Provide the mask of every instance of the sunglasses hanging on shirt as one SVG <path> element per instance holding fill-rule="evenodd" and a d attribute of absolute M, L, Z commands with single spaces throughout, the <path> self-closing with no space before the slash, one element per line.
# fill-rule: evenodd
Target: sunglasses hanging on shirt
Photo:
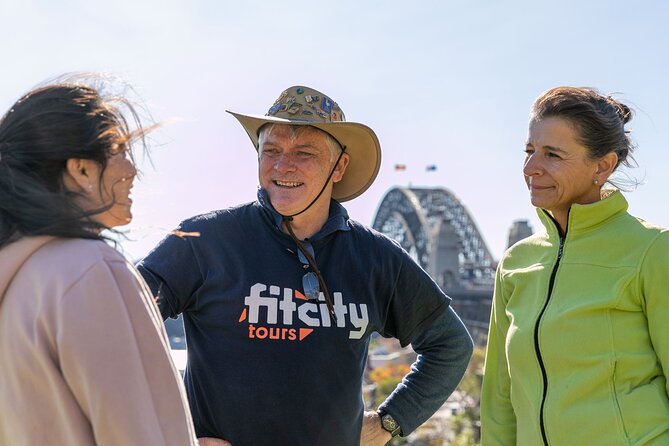
<path fill-rule="evenodd" d="M 305 267 L 309 267 L 313 270 L 305 273 L 302 280 L 303 284 L 303 289 L 305 297 L 310 300 L 318 300 L 321 290 L 322 290 L 328 310 L 334 321 L 337 321 L 336 316 L 329 291 L 320 271 L 316 263 L 313 248 L 310 243 L 306 245 L 297 238 L 294 233 L 289 220 L 284 217 L 284 222 L 292 239 L 296 242 L 298 250 L 298 258 Z"/>

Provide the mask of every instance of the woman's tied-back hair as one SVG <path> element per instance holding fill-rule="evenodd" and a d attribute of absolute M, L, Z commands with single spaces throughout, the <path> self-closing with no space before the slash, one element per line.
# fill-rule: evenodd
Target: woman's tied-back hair
<path fill-rule="evenodd" d="M 630 168 L 635 164 L 631 154 L 635 148 L 628 133 L 624 126 L 632 119 L 632 110 L 626 105 L 608 96 L 601 95 L 596 89 L 581 87 L 567 87 L 563 86 L 550 89 L 539 96 L 533 104 L 530 115 L 530 120 L 539 120 L 550 117 L 562 118 L 570 122 L 576 131 L 580 143 L 587 148 L 591 159 L 598 159 L 610 152 L 615 152 L 618 156 L 618 165 L 622 164 Z"/>
<path fill-rule="evenodd" d="M 99 231 L 107 228 L 90 217 L 110 208 L 111 204 L 100 209 L 84 210 L 74 201 L 78 194 L 67 190 L 63 181 L 67 159 L 90 159 L 100 164 L 103 173 L 110 155 L 119 150 L 128 150 L 133 161 L 131 146 L 138 139 L 145 148 L 144 133 L 138 114 L 129 100 L 121 96 L 105 96 L 102 92 L 108 81 L 100 76 L 87 75 L 68 78 L 32 90 L 18 100 L 0 120 L 0 247 L 23 235 L 51 235 L 63 237 L 100 238 Z M 128 116 L 134 128 L 129 127 Z"/>

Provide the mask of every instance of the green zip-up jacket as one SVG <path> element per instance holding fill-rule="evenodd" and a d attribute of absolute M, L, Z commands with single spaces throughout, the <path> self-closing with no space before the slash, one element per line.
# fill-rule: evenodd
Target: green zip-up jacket
<path fill-rule="evenodd" d="M 482 446 L 508 445 L 531 446 L 610 446 L 669 445 L 669 402 L 666 372 L 669 368 L 669 231 L 628 215 L 627 200 L 617 190 L 597 203 L 571 206 L 565 237 L 561 237 L 555 221 L 543 210 L 537 212 L 547 230 L 517 243 L 506 252 L 498 267 L 490 326 L 481 404 Z"/>

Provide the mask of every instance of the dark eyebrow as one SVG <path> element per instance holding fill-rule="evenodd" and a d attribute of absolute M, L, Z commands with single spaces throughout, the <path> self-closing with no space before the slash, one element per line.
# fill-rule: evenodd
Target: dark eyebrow
<path fill-rule="evenodd" d="M 556 152 L 564 154 L 565 154 L 569 153 L 563 149 L 560 148 L 555 146 L 542 146 L 542 148 L 551 152 Z M 534 149 L 534 146 L 530 141 L 526 142 L 526 147 L 533 147 Z"/>
<path fill-rule="evenodd" d="M 543 146 L 543 148 L 549 151 L 553 152 L 557 152 L 565 154 L 569 153 L 568 152 L 558 147 L 550 146 Z"/>

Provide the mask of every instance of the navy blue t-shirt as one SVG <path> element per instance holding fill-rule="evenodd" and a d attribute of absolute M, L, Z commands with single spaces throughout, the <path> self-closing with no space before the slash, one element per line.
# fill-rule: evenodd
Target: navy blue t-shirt
<path fill-rule="evenodd" d="M 316 260 L 333 300 L 337 321 L 331 318 L 322 296 L 319 302 L 305 300 L 302 288 L 302 277 L 306 272 L 297 255 L 295 242 L 277 228 L 277 214 L 258 202 L 194 217 L 182 223 L 178 230 L 189 233 L 200 232 L 199 237 L 168 236 L 137 266 L 156 295 L 163 317 L 174 317 L 183 312 L 188 349 L 185 384 L 198 437 L 220 437 L 237 446 L 287 445 L 317 445 L 358 446 L 363 413 L 362 382 L 370 336 L 375 331 L 408 345 L 417 334 L 448 307 L 449 299 L 398 244 L 385 236 L 350 219 L 341 205 L 332 200 L 329 219 L 321 231 L 309 240 L 314 249 Z"/>

